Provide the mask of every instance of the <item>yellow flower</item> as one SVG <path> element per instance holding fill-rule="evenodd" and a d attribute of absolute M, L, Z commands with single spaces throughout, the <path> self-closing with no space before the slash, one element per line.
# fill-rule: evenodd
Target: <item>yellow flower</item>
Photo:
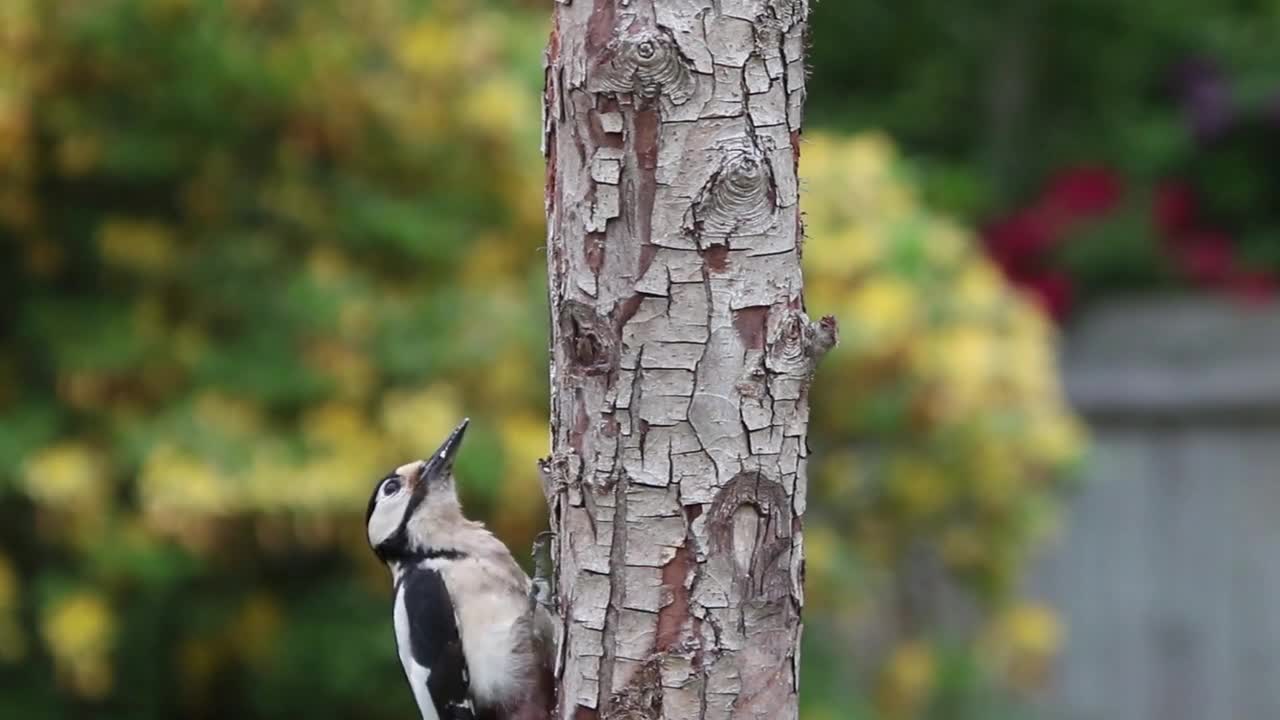
<path fill-rule="evenodd" d="M 1079 458 L 1085 445 L 1085 431 L 1078 421 L 1065 411 L 1060 409 L 1052 413 L 1046 413 L 1029 421 L 1029 432 L 1027 443 L 1031 455 L 1052 468 L 1058 468 Z"/>
<path fill-rule="evenodd" d="M 372 303 L 364 300 L 353 300 L 343 304 L 339 311 L 338 318 L 338 327 L 342 336 L 348 340 L 357 341 L 366 339 L 375 332 L 377 312 Z"/>
<path fill-rule="evenodd" d="M 505 454 L 516 467 L 528 467 L 527 471 L 518 474 L 537 479 L 536 460 L 548 454 L 550 450 L 550 439 L 547 420 L 529 413 L 520 413 L 505 417 L 500 425 Z"/>
<path fill-rule="evenodd" d="M 960 269 L 952 290 L 951 300 L 958 312 L 966 314 L 987 314 L 1007 301 L 1008 295 L 1004 279 L 997 268 L 984 258 L 974 257 L 964 264 Z"/>
<path fill-rule="evenodd" d="M 875 207 L 879 212 L 884 222 L 902 222 L 912 218 L 918 210 L 916 197 L 913 190 L 909 186 L 899 183 L 869 184 L 859 190 L 862 194 L 860 201 L 864 208 Z"/>
<path fill-rule="evenodd" d="M 974 497 L 983 508 L 998 511 L 1006 509 L 1016 500 L 1020 485 L 1026 472 L 1022 463 L 1022 448 L 994 439 L 983 444 L 976 452 L 973 485 Z"/>
<path fill-rule="evenodd" d="M 171 228 L 159 222 L 144 220 L 118 218 L 105 221 L 99 229 L 97 239 L 99 250 L 105 262 L 125 269 L 147 274 L 163 272 L 173 266 L 178 256 L 174 234 Z"/>
<path fill-rule="evenodd" d="M 305 483 L 275 488 L 279 505 L 293 509 L 306 509 L 320 511 L 346 507 L 367 498 L 374 477 L 387 470 L 388 461 L 384 460 L 384 450 L 376 435 L 367 431 L 361 431 L 349 437 L 326 453 L 311 460 L 297 470 L 298 475 L 307 479 Z M 403 457 L 395 460 L 402 461 L 409 458 Z"/>
<path fill-rule="evenodd" d="M 236 504 L 230 481 L 213 463 L 170 444 L 162 443 L 152 449 L 144 461 L 138 480 L 138 486 L 145 511 L 160 518 L 176 513 L 219 514 L 233 510 Z"/>
<path fill-rule="evenodd" d="M 287 507 L 292 496 L 291 490 L 300 483 L 282 482 L 281 478 L 308 477 L 304 469 L 290 463 L 287 456 L 280 444 L 273 442 L 263 442 L 254 445 L 252 450 L 248 468 L 245 472 L 245 501 L 250 507 L 260 510 L 271 510 Z"/>
<path fill-rule="evenodd" d="M 457 71 L 460 57 L 459 43 L 461 39 L 456 29 L 432 19 L 426 19 L 405 30 L 395 47 L 397 57 L 403 66 L 430 76 L 444 76 Z"/>
<path fill-rule="evenodd" d="M 80 591 L 60 599 L 45 611 L 42 620 L 42 635 L 53 654 L 57 657 L 67 659 L 100 655 L 109 651 L 114 641 L 115 625 L 114 617 L 104 598 L 96 591 Z"/>
<path fill-rule="evenodd" d="M 515 169 L 509 174 L 501 176 L 504 180 L 500 185 L 503 197 L 510 210 L 513 229 L 519 242 L 515 243 L 522 252 L 519 260 L 523 263 L 528 263 L 528 258 L 535 257 L 534 250 L 536 246 L 529 243 L 529 238 L 540 237 L 545 221 L 545 196 L 541 189 L 545 179 L 540 163 L 521 163 L 520 167 Z M 511 238 L 507 242 L 514 242 L 516 238 Z M 522 264 L 521 268 L 528 267 Z"/>
<path fill-rule="evenodd" d="M 849 278 L 869 270 L 883 257 L 885 250 L 885 237 L 882 233 L 868 232 L 868 228 L 860 225 L 850 225 L 838 231 L 826 232 L 814 237 L 805 244 L 805 261 L 811 275 L 815 274 Z"/>
<path fill-rule="evenodd" d="M 550 450 L 550 438 L 546 419 L 529 413 L 520 413 L 504 418 L 499 426 L 503 445 L 506 471 L 499 492 L 499 506 L 508 509 L 495 518 L 496 529 L 505 536 L 527 537 L 540 527 L 545 515 L 545 508 L 540 477 L 536 465 L 537 459 L 546 456 Z"/>
<path fill-rule="evenodd" d="M 302 434 L 310 441 L 320 446 L 327 447 L 340 445 L 353 436 L 367 432 L 368 421 L 355 405 L 333 402 L 308 409 L 302 419 Z"/>
<path fill-rule="evenodd" d="M 526 107 L 527 96 L 512 79 L 499 76 L 484 80 L 474 86 L 462 100 L 461 110 L 469 125 L 488 134 L 504 138 L 509 137 L 526 122 L 530 114 L 530 108 Z M 536 117 L 536 110 L 532 116 Z"/>
<path fill-rule="evenodd" d="M 986 649 L 999 664 L 1010 683 L 1019 688 L 1030 690 L 1042 687 L 1050 675 L 1052 662 L 1062 647 L 1064 635 L 1062 624 L 1052 609 L 1036 603 L 1025 603 L 1006 609 L 992 622 L 985 639 Z"/>
<path fill-rule="evenodd" d="M 919 309 L 914 288 L 896 276 L 885 272 L 871 277 L 859 284 L 852 294 L 841 320 L 847 323 L 869 343 L 882 343 L 909 332 L 916 321 Z"/>
<path fill-rule="evenodd" d="M 98 699 L 110 691 L 112 680 L 109 655 L 114 646 L 116 630 L 115 617 L 105 599 L 99 593 L 85 590 L 77 592 L 62 598 L 44 611 L 41 620 L 41 634 L 60 670 L 66 673 L 76 691 L 84 696 Z"/>
<path fill-rule="evenodd" d="M 328 244 L 322 244 L 315 247 L 308 255 L 306 262 L 306 267 L 309 274 L 318 285 L 325 286 L 337 285 L 346 279 L 350 273 L 350 259 L 338 249 Z"/>
<path fill-rule="evenodd" d="M 880 132 L 867 132 L 856 135 L 843 143 L 842 151 L 836 159 L 844 164 L 846 172 L 856 177 L 873 178 L 883 176 L 896 162 L 897 154 L 892 141 L 887 134 Z"/>
<path fill-rule="evenodd" d="M 383 426 L 405 453 L 415 456 L 430 452 L 445 438 L 448 433 L 463 417 L 456 391 L 447 385 L 437 384 L 418 390 L 398 390 L 387 393 L 383 399 L 381 417 Z"/>
<path fill-rule="evenodd" d="M 1042 605 L 1029 603 L 1014 607 L 1005 613 L 999 620 L 998 629 L 1001 637 L 1013 651 L 1037 657 L 1045 657 L 1054 655 L 1061 649 L 1064 632 L 1061 623 L 1052 609 Z"/>
<path fill-rule="evenodd" d="M 936 670 L 934 654 L 927 645 L 919 641 L 910 641 L 895 649 L 886 666 L 880 689 L 881 706 L 890 717 L 911 717 L 923 704 L 931 693 L 935 683 Z"/>
<path fill-rule="evenodd" d="M 915 517 L 926 517 L 937 513 L 948 501 L 951 495 L 946 476 L 939 467 L 925 459 L 912 457 L 903 457 L 895 460 L 890 469 L 890 492 L 908 513 Z"/>
<path fill-rule="evenodd" d="M 841 555 L 841 539 L 829 525 L 813 524 L 804 531 L 804 554 L 807 571 L 820 578 L 834 570 Z"/>
<path fill-rule="evenodd" d="M 460 283 L 464 286 L 482 286 L 490 282 L 496 277 L 507 277 L 516 273 L 523 259 L 512 239 L 490 234 L 479 237 L 470 243 L 470 249 L 464 262 Z"/>
<path fill-rule="evenodd" d="M 529 395 L 530 377 L 537 371 L 535 367 L 536 360 L 524 349 L 513 344 L 507 348 L 496 354 L 487 366 L 481 369 L 484 374 L 484 383 L 480 390 L 485 401 L 499 407 L 511 405 L 513 399 Z M 542 424 L 545 433 L 547 424 L 544 420 Z"/>
<path fill-rule="evenodd" d="M 1000 360 L 997 356 L 995 338 L 990 329 L 974 323 L 964 323 L 945 327 L 920 341 L 919 346 L 928 352 L 930 361 L 929 375 L 935 379 L 945 399 L 950 417 L 961 419 L 980 409 L 987 398 L 990 378 Z"/>
<path fill-rule="evenodd" d="M 241 436 L 255 436 L 263 430 L 263 419 L 260 409 L 253 403 L 247 400 L 212 391 L 207 391 L 198 396 L 195 402 L 194 416 L 197 421 L 208 428 L 230 435 Z"/>
<path fill-rule="evenodd" d="M 357 406 L 335 402 L 312 408 L 302 417 L 303 435 L 314 447 L 303 467 L 289 468 L 278 454 L 270 450 L 255 455 L 250 475 L 254 488 L 250 491 L 259 503 L 297 509 L 323 510 L 355 502 L 367 496 L 372 478 L 382 470 L 393 452 L 370 420 Z M 282 473 L 307 478 L 305 483 L 283 484 L 271 477 Z M 397 460 L 408 460 L 407 455 Z M 434 442 L 443 438 L 443 433 Z"/>
<path fill-rule="evenodd" d="M 836 308 L 842 305 L 849 290 L 854 286 L 854 282 L 834 275 L 825 274 L 806 269 L 806 281 L 805 292 L 806 300 L 810 307 L 819 308 Z M 810 262 L 809 257 L 806 253 L 806 268 L 808 268 Z"/>
<path fill-rule="evenodd" d="M 927 257 L 934 266 L 947 268 L 970 265 L 977 260 L 971 251 L 971 240 L 966 230 L 954 222 L 946 219 L 936 219 L 929 223 L 928 237 L 922 246 Z"/>
<path fill-rule="evenodd" d="M 87 509 L 100 507 L 108 492 L 105 461 L 98 453 L 82 443 L 69 441 L 40 450 L 25 463 L 22 481 L 24 489 L 29 496 L 38 503 L 70 509 Z"/>
<path fill-rule="evenodd" d="M 1056 330 L 1042 310 L 1024 299 L 1018 298 L 1016 302 L 1007 304 L 1009 329 L 1017 336 L 1024 336 L 1042 343 L 1046 346 L 1051 347 L 1056 338 Z"/>

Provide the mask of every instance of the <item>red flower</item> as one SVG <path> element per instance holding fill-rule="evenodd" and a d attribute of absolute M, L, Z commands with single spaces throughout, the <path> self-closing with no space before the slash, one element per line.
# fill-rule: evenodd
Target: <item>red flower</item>
<path fill-rule="evenodd" d="M 1190 187 L 1180 182 L 1170 181 L 1157 186 L 1153 203 L 1152 218 L 1154 224 L 1167 237 L 1176 235 L 1189 229 L 1195 221 L 1196 208 L 1194 194 Z"/>
<path fill-rule="evenodd" d="M 1235 271 L 1235 262 L 1230 239 L 1225 234 L 1211 231 L 1204 231 L 1181 237 L 1177 242 L 1178 246 L 1174 250 L 1174 256 L 1178 267 L 1194 281 L 1216 285 L 1226 281 Z"/>
<path fill-rule="evenodd" d="M 1079 167 L 1064 171 L 1056 176 L 1050 183 L 1041 200 L 1041 206 L 1049 210 L 1065 214 L 1067 220 L 1102 215 L 1114 209 L 1123 194 L 1123 184 L 1120 178 L 1109 169 L 1102 167 Z"/>
<path fill-rule="evenodd" d="M 1037 258 L 1058 243 L 1057 228 L 1053 227 L 1042 215 L 1030 210 L 1024 210 L 996 222 L 986 228 L 983 234 L 992 255 L 1003 265 L 1010 269 Z"/>
<path fill-rule="evenodd" d="M 1057 267 L 1054 249 L 1070 239 L 1076 224 L 1093 220 L 1113 211 L 1124 197 L 1124 181 L 1105 167 L 1080 167 L 1061 172 L 1050 181 L 1037 202 L 986 226 L 982 234 L 989 253 L 1011 282 L 1023 288 L 1050 315 L 1060 321 L 1066 317 L 1075 299 L 1075 289 L 1067 272 Z M 1152 224 L 1164 239 L 1163 248 L 1182 277 L 1197 285 L 1222 289 L 1250 302 L 1280 297 L 1280 275 L 1241 267 L 1232 238 L 1227 233 L 1198 226 L 1195 191 L 1182 181 L 1170 180 L 1156 186 L 1150 210 Z"/>
<path fill-rule="evenodd" d="M 1058 271 L 1047 271 L 1022 283 L 1038 302 L 1045 311 L 1057 321 L 1062 321 L 1068 314 L 1074 299 L 1074 290 L 1067 275 Z"/>

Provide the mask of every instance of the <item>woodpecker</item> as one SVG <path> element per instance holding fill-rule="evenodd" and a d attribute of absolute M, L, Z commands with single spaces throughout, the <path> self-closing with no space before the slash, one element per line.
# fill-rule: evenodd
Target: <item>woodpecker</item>
<path fill-rule="evenodd" d="M 366 517 L 368 540 L 375 554 L 390 569 L 393 585 L 393 624 L 398 654 L 423 720 L 548 720 L 553 700 L 554 623 L 549 611 L 534 599 L 531 583 L 506 546 L 481 524 L 464 517 L 456 492 L 453 464 L 468 423 L 465 418 L 429 458 L 404 464 L 377 482 L 369 502 Z"/>

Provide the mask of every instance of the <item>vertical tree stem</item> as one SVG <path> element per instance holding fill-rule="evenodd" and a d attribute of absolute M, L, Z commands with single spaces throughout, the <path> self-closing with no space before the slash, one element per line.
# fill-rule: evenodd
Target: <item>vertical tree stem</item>
<path fill-rule="evenodd" d="M 544 466 L 556 545 L 556 583 L 564 626 L 558 718 L 792 719 L 796 717 L 803 572 L 801 519 L 804 511 L 808 390 L 816 358 L 836 341 L 833 320 L 810 323 L 804 311 L 800 258 L 802 232 L 796 173 L 805 78 L 807 0 L 559 0 L 546 56 L 545 135 L 552 354 L 553 453 Z"/>

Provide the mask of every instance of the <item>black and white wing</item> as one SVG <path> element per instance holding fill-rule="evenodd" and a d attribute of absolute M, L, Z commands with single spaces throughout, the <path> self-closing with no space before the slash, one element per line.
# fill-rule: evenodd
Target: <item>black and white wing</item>
<path fill-rule="evenodd" d="M 416 567 L 409 570 L 401 580 L 395 596 L 394 623 L 399 654 L 414 695 L 424 720 L 475 720 L 476 716 L 469 693 L 470 680 L 453 604 L 443 579 L 437 569 Z"/>

